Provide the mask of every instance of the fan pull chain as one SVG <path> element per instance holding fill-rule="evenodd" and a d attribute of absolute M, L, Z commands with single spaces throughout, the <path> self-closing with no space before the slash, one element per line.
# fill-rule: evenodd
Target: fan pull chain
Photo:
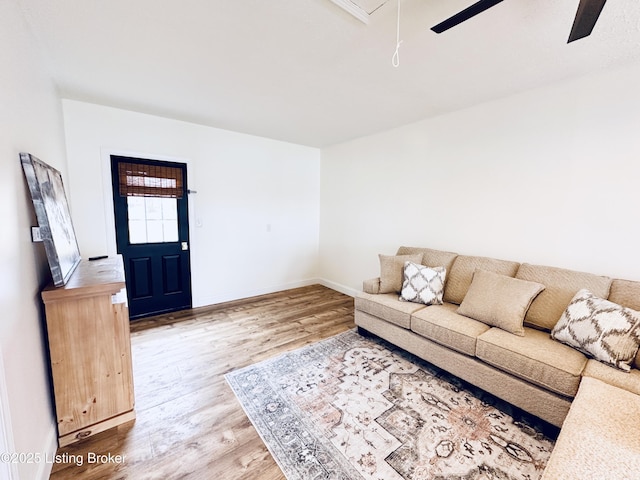
<path fill-rule="evenodd" d="M 394 53 L 392 57 L 392 64 L 396 69 L 400 64 L 399 49 L 402 42 L 400 39 L 400 6 L 401 0 L 398 0 L 397 9 L 397 37 L 396 48 Z"/>

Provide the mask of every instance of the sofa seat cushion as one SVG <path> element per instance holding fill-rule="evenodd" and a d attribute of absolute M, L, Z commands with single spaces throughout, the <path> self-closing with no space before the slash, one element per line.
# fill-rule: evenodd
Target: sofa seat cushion
<path fill-rule="evenodd" d="M 481 322 L 456 313 L 457 305 L 446 303 L 442 305 L 433 305 L 418 311 L 411 316 L 411 330 L 416 333 L 459 352 L 475 357 L 476 347 L 476 340 L 479 335 L 489 330 L 489 326 Z"/>
<path fill-rule="evenodd" d="M 569 397 L 575 396 L 580 382 L 581 374 L 587 361 L 584 355 L 568 346 L 551 339 L 548 333 L 530 328 L 525 328 L 525 335 L 520 337 L 497 328 L 492 328 L 478 337 L 477 341 L 476 356 L 480 359 L 502 370 L 559 394 Z"/>
<path fill-rule="evenodd" d="M 640 437 L 637 430 L 637 421 L 640 416 L 640 396 L 617 388 L 595 379 L 586 377 L 583 380 L 578 393 L 572 404 L 542 478 L 546 480 L 571 479 L 591 480 L 610 479 L 636 479 L 640 470 Z"/>
<path fill-rule="evenodd" d="M 360 292 L 355 299 L 355 309 L 365 312 L 399 326 L 408 329 L 410 328 L 410 322 L 411 314 L 426 307 L 425 305 L 416 303 L 400 301 L 398 295 L 394 293 L 384 294 L 377 294 L 377 295 Z"/>
<path fill-rule="evenodd" d="M 582 375 L 598 379 L 604 382 L 640 395 L 640 371 L 634 368 L 629 373 L 621 371 L 596 360 L 588 360 Z"/>

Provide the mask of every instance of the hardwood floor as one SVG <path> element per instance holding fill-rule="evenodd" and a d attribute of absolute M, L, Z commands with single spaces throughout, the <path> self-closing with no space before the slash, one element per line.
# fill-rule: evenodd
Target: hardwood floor
<path fill-rule="evenodd" d="M 132 322 L 131 333 L 137 420 L 133 423 L 119 427 L 58 451 L 58 462 L 53 465 L 51 480 L 82 479 L 212 479 L 216 480 L 249 479 L 272 480 L 285 478 L 269 453 L 224 379 L 225 373 L 329 337 L 354 327 L 352 298 L 321 286 L 316 285 Z"/>

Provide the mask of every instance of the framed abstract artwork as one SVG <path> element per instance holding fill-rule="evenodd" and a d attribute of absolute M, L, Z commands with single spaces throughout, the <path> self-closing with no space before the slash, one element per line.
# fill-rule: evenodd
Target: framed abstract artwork
<path fill-rule="evenodd" d="M 44 245 L 55 287 L 65 285 L 81 259 L 73 225 L 61 175 L 59 171 L 30 154 L 26 153 L 20 153 L 20 158 L 33 203 L 39 227 L 39 232 Z"/>

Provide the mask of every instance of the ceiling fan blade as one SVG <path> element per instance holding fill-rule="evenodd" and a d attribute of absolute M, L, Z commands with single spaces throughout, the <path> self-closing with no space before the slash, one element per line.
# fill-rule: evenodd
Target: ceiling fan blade
<path fill-rule="evenodd" d="M 475 16 L 494 6 L 504 0 L 481 0 L 431 28 L 431 30 L 437 33 L 441 33 Z"/>
<path fill-rule="evenodd" d="M 568 41 L 569 44 L 574 41 L 590 35 L 607 0 L 580 0 L 580 1 L 576 15 Z"/>

